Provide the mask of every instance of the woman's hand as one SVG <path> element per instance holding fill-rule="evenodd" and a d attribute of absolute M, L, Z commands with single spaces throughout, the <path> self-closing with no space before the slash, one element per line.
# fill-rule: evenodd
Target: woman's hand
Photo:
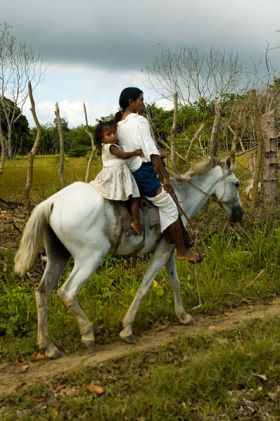
<path fill-rule="evenodd" d="M 173 192 L 173 188 L 171 184 L 170 179 L 168 177 L 164 176 L 162 180 L 162 182 L 164 189 L 167 193 L 169 193 Z"/>
<path fill-rule="evenodd" d="M 139 149 L 135 150 L 135 155 L 133 156 L 138 156 L 143 157 L 144 155 L 142 149 Z"/>

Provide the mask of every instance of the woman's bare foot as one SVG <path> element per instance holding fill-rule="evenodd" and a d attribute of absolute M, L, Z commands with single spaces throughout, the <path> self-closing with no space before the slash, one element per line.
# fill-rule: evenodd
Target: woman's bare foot
<path fill-rule="evenodd" d="M 192 252 L 191 249 L 186 249 L 185 253 L 184 254 L 180 254 L 177 252 L 176 258 L 179 260 L 185 260 L 191 262 L 189 263 L 194 263 L 194 264 L 202 262 L 203 259 L 201 255 L 198 254 L 198 255 Z"/>
<path fill-rule="evenodd" d="M 142 228 L 139 222 L 135 221 L 132 221 L 130 225 L 133 230 L 134 230 L 137 235 L 142 235 Z"/>

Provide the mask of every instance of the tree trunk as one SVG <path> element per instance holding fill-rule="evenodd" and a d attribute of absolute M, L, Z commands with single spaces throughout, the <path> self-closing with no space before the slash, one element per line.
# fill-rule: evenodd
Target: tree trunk
<path fill-rule="evenodd" d="M 42 134 L 42 128 L 37 117 L 33 95 L 31 82 L 29 80 L 28 86 L 29 96 L 31 105 L 30 109 L 37 129 L 36 134 L 35 140 L 32 148 L 28 155 L 28 159 L 27 174 L 26 183 L 24 189 L 24 197 L 25 205 L 28 209 L 30 206 L 30 192 L 32 187 L 33 179 L 33 167 L 35 156 L 37 152 L 40 145 Z"/>
<path fill-rule="evenodd" d="M 0 176 L 3 174 L 4 170 L 5 161 L 6 157 L 6 147 L 4 134 L 2 130 L 2 125 L 0 120 L 0 145 L 1 149 L 0 166 Z"/>
<path fill-rule="evenodd" d="M 85 182 L 87 182 L 89 181 L 90 171 L 91 164 L 93 159 L 96 148 L 94 144 L 94 141 L 93 134 L 90 132 L 88 124 L 87 112 L 85 104 L 83 104 L 85 118 L 86 124 L 85 132 L 89 137 L 91 141 L 91 148 L 92 148 L 91 152 L 87 165 L 86 173 L 85 178 Z"/>
<path fill-rule="evenodd" d="M 215 115 L 212 129 L 210 141 L 209 152 L 210 158 L 214 158 L 216 156 L 217 150 L 217 134 L 220 128 L 221 118 L 221 105 L 219 100 L 218 99 L 215 103 Z"/>
<path fill-rule="evenodd" d="M 64 139 L 62 126 L 61 122 L 60 113 L 58 105 L 58 103 L 56 103 L 56 107 L 55 112 L 57 124 L 58 131 L 59 137 L 60 152 L 59 169 L 59 174 L 61 187 L 63 188 L 65 184 L 64 175 Z"/>
<path fill-rule="evenodd" d="M 176 169 L 176 144 L 175 140 L 177 128 L 178 107 L 178 94 L 179 93 L 175 92 L 173 97 L 174 101 L 174 105 L 173 120 L 171 130 L 170 143 L 171 149 L 171 153 L 170 158 L 173 169 L 177 170 Z"/>
<path fill-rule="evenodd" d="M 7 155 L 8 159 L 11 159 L 12 157 L 12 129 L 8 124 L 7 139 Z"/>
<path fill-rule="evenodd" d="M 262 170 L 263 192 L 263 198 L 264 204 L 271 204 L 276 199 L 277 193 L 277 172 L 278 168 L 277 149 L 277 138 L 278 138 L 276 126 L 274 113 L 272 110 L 261 115 L 260 123 L 261 127 L 261 131 L 263 140 L 263 151 Z"/>

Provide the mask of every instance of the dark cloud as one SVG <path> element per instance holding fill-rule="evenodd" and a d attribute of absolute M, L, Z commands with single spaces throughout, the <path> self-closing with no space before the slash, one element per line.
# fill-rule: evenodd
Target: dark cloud
<path fill-rule="evenodd" d="M 77 1 L 53 0 L 46 2 L 38 0 L 14 0 L 1 5 L 1 20 L 13 25 L 13 32 L 18 39 L 31 43 L 33 47 L 47 63 L 73 63 L 113 69 L 140 69 L 151 63 L 159 52 L 158 44 L 172 48 L 185 43 L 211 46 L 221 49 L 227 48 L 241 53 L 241 55 L 255 57 L 265 50 L 265 42 L 280 43 L 280 34 L 275 32 L 279 28 L 280 0 L 245 0 L 213 0 L 209 3 L 202 0 L 144 0 L 136 2 L 125 0 L 81 0 Z"/>

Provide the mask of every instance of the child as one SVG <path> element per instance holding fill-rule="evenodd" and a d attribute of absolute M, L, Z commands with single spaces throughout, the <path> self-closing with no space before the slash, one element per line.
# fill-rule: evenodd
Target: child
<path fill-rule="evenodd" d="M 102 152 L 102 158 L 103 168 L 91 183 L 98 193 L 105 198 L 111 200 L 124 201 L 129 200 L 130 202 L 132 221 L 131 219 L 131 228 L 139 235 L 143 234 L 139 220 L 138 198 L 140 194 L 135 180 L 125 161 L 126 160 L 134 156 L 143 156 L 142 150 L 140 149 L 130 152 L 124 152 L 117 143 L 117 131 L 115 121 L 103 121 L 98 124 L 95 130 L 95 140 L 97 151 Z"/>

